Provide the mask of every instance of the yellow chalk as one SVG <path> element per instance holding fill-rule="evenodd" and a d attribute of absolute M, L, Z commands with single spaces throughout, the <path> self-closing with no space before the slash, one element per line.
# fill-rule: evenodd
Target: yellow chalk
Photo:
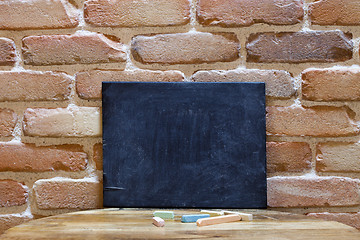
<path fill-rule="evenodd" d="M 222 216 L 206 218 L 198 219 L 196 223 L 198 227 L 211 225 L 218 224 L 232 222 L 236 221 L 240 221 L 241 219 L 242 218 L 238 215 L 233 214 L 233 215 Z"/>
<path fill-rule="evenodd" d="M 205 210 L 201 210 L 200 212 L 205 214 L 209 214 L 211 218 L 212 217 L 224 215 L 221 211 L 217 211 Z"/>

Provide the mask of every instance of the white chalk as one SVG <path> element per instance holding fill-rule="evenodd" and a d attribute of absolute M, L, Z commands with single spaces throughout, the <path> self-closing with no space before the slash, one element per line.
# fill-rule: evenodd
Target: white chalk
<path fill-rule="evenodd" d="M 158 217 L 154 217 L 152 218 L 153 220 L 153 224 L 158 227 L 162 227 L 165 226 L 165 222 L 162 218 Z"/>
<path fill-rule="evenodd" d="M 241 216 L 243 222 L 244 221 L 251 221 L 253 220 L 253 216 L 252 214 L 239 212 L 231 211 L 224 210 L 220 212 L 224 213 L 222 214 L 225 215 L 230 215 L 235 214 Z"/>

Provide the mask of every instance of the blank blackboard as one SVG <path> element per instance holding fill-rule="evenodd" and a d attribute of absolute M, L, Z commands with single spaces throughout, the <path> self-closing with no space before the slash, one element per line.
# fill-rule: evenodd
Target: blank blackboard
<path fill-rule="evenodd" d="M 104 82 L 102 87 L 104 182 L 104 207 L 152 207 L 175 208 L 266 208 L 265 105 L 265 83 L 174 83 Z"/>

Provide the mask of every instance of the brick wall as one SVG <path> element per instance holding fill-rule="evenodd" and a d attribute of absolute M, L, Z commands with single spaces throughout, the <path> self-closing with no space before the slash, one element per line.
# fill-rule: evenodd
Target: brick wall
<path fill-rule="evenodd" d="M 2 0 L 0 4 L 0 232 L 10 227 L 35 218 L 85 209 L 102 207 L 101 92 L 101 81 L 193 81 L 197 82 L 214 81 L 266 82 L 267 106 L 268 204 L 272 209 L 290 211 L 338 221 L 360 228 L 360 66 L 359 50 L 360 38 L 360 0 L 184 0 L 52 0 Z"/>

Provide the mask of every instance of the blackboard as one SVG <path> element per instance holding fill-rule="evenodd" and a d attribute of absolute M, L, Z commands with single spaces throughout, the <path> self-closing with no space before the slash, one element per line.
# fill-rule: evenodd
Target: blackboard
<path fill-rule="evenodd" d="M 265 83 L 174 83 L 104 82 L 102 88 L 104 183 L 104 207 L 147 207 L 180 208 L 266 208 L 266 172 L 265 133 Z"/>

